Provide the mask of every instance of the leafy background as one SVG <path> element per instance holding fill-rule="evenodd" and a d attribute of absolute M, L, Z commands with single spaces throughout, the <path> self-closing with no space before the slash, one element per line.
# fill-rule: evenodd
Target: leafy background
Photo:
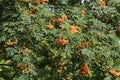
<path fill-rule="evenodd" d="M 119 75 L 116 79 L 112 74 L 108 73 L 110 69 L 116 69 L 119 73 L 120 69 L 120 0 L 103 0 L 106 4 L 106 8 L 104 9 L 101 8 L 99 2 L 101 0 L 49 0 L 49 2 L 45 2 L 44 4 L 30 0 L 0 0 L 0 57 L 0 80 L 120 80 Z M 88 69 L 90 70 L 90 73 L 84 76 L 80 75 L 80 66 L 84 64 L 84 63 L 88 65 Z M 57 45 L 57 41 L 60 37 L 61 35 L 65 40 L 69 40 L 69 43 L 58 48 Z M 78 28 L 78 32 L 74 34 L 70 34 L 70 29 L 71 25 L 76 25 Z M 15 36 L 18 40 L 17 44 L 11 45 L 7 45 L 6 42 L 11 39 L 14 43 Z M 59 25 L 58 24 L 59 19 L 62 15 L 66 15 L 67 19 Z M 76 48 L 82 43 L 87 42 L 90 44 L 88 46 L 84 46 L 81 48 Z M 29 69 L 27 73 L 21 72 L 23 69 L 17 65 L 23 64 L 24 69 Z M 46 27 L 51 23 L 54 27 L 51 31 Z M 81 10 L 85 10 L 85 15 L 81 17 Z M 54 16 L 55 22 L 50 22 L 50 19 Z M 66 63 L 62 66 L 59 65 L 60 62 L 64 62 Z M 62 70 L 62 72 L 58 72 L 58 70 Z M 30 64 L 33 66 L 29 68 Z"/>

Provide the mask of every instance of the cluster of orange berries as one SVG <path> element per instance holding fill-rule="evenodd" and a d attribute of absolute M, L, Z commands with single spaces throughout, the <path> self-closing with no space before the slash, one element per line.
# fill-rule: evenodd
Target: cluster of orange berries
<path fill-rule="evenodd" d="M 66 64 L 65 63 L 63 60 L 61 63 L 60 61 L 58 65 L 61 67 L 62 67 Z"/>
<path fill-rule="evenodd" d="M 30 2 L 30 0 L 21 0 L 24 2 Z"/>
<path fill-rule="evenodd" d="M 59 19 L 58 17 L 58 23 L 57 21 L 58 25 L 61 25 L 67 18 L 67 16 L 66 15 L 62 15 Z M 55 27 L 51 24 L 50 24 L 46 26 L 48 27 L 47 28 L 50 30 L 51 30 Z M 52 23 L 54 23 L 56 21 L 54 17 L 51 17 L 49 21 Z"/>
<path fill-rule="evenodd" d="M 87 41 L 85 42 L 84 42 L 77 46 L 79 47 L 76 48 L 81 49 L 84 47 L 88 47 L 89 46 L 89 42 Z"/>
<path fill-rule="evenodd" d="M 48 24 L 47 27 L 47 29 L 51 30 L 55 27 L 51 24 Z M 55 23 L 55 18 L 53 17 L 51 17 L 49 21 L 52 23 Z"/>
<path fill-rule="evenodd" d="M 61 74 L 63 71 L 62 67 L 66 64 L 65 63 L 63 60 L 61 63 L 60 61 L 58 65 L 62 68 L 57 69 L 57 73 Z"/>
<path fill-rule="evenodd" d="M 105 0 L 99 0 L 99 2 L 101 9 L 105 9 L 106 8 L 106 4 Z"/>
<path fill-rule="evenodd" d="M 65 64 L 65 62 L 63 61 L 61 62 L 59 62 L 58 66 L 60 66 L 59 70 L 58 68 L 56 72 L 60 74 L 64 71 L 63 70 L 62 68 Z"/>
<path fill-rule="evenodd" d="M 47 2 L 49 2 L 49 0 L 34 0 L 35 2 L 43 4 Z M 21 0 L 24 2 L 30 2 L 30 0 Z"/>
<path fill-rule="evenodd" d="M 15 67 L 23 69 L 26 67 L 26 64 L 22 63 L 20 63 Z"/>
<path fill-rule="evenodd" d="M 86 11 L 83 9 L 81 11 L 81 16 L 85 16 Z"/>
<path fill-rule="evenodd" d="M 70 33 L 72 33 L 73 34 L 78 32 L 78 27 L 73 25 L 71 26 L 70 27 Z"/>
<path fill-rule="evenodd" d="M 62 68 L 59 69 L 58 68 L 56 72 L 60 74 L 63 72 Z"/>
<path fill-rule="evenodd" d="M 46 26 L 48 27 L 47 28 L 50 30 L 51 30 L 55 27 L 51 24 L 50 24 Z"/>
<path fill-rule="evenodd" d="M 65 64 L 65 61 L 60 61 L 58 64 L 59 68 L 55 71 L 59 74 L 61 74 L 63 72 L 63 68 Z M 56 67 L 52 64 L 48 64 L 47 66 L 53 69 Z M 50 58 L 55 61 L 55 60 L 59 57 L 55 55 Z"/>
<path fill-rule="evenodd" d="M 18 43 L 18 38 L 14 37 L 14 40 L 16 41 L 11 41 L 11 39 L 6 42 L 7 45 L 9 46 L 14 45 Z"/>
<path fill-rule="evenodd" d="M 27 48 L 24 49 L 24 54 L 27 55 L 32 54 L 32 51 Z"/>
<path fill-rule="evenodd" d="M 5 64 L 11 64 L 13 62 L 9 59 L 7 60 L 5 60 Z"/>
<path fill-rule="evenodd" d="M 29 70 L 34 67 L 33 66 L 32 64 L 28 65 L 28 66 L 27 68 L 26 64 L 22 63 L 19 63 L 16 67 L 21 69 L 21 73 L 25 74 L 24 73 L 28 74 L 32 71 Z"/>
<path fill-rule="evenodd" d="M 68 40 L 64 39 L 63 35 L 61 38 L 60 36 L 57 40 L 57 47 L 61 47 L 68 44 L 70 42 Z"/>
<path fill-rule="evenodd" d="M 36 2 L 43 4 L 47 2 L 49 2 L 49 0 L 33 0 Z"/>
<path fill-rule="evenodd" d="M 53 17 L 51 17 L 50 20 L 50 22 L 54 23 L 55 22 L 55 18 Z"/>
<path fill-rule="evenodd" d="M 87 67 L 87 64 L 83 64 L 80 68 L 80 75 L 84 76 L 88 74 L 90 74 L 90 70 L 87 69 L 88 65 Z"/>
<path fill-rule="evenodd" d="M 67 16 L 66 15 L 62 15 L 59 19 L 58 17 L 58 25 L 61 25 L 67 18 Z"/>
<path fill-rule="evenodd" d="M 109 70 L 109 73 L 113 75 L 114 78 L 116 78 L 120 77 L 120 72 L 118 72 L 114 69 L 110 69 L 112 70 Z"/>

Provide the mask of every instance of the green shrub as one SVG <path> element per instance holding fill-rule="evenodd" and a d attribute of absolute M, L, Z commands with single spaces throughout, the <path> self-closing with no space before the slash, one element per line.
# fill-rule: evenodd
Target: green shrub
<path fill-rule="evenodd" d="M 48 0 L 0 0 L 0 58 L 0 80 L 119 80 L 120 72 L 120 14 L 120 0 Z"/>

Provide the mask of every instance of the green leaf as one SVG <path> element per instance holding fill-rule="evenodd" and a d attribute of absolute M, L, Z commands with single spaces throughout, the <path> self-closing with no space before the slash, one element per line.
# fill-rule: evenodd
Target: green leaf
<path fill-rule="evenodd" d="M 8 56 L 12 56 L 18 52 L 18 50 L 14 48 L 10 47 L 5 49 L 7 50 L 6 51 Z"/>
<path fill-rule="evenodd" d="M 104 80 L 112 80 L 111 77 L 105 77 Z"/>

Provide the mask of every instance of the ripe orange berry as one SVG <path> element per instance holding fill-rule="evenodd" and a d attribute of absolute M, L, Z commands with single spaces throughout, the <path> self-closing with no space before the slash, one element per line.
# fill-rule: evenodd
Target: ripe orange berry
<path fill-rule="evenodd" d="M 33 0 L 36 2 L 40 2 L 38 3 L 44 4 L 45 2 L 49 2 L 49 0 Z"/>
<path fill-rule="evenodd" d="M 111 74 L 113 74 L 117 71 L 114 69 L 113 69 L 109 70 L 110 75 Z"/>
<path fill-rule="evenodd" d="M 58 25 L 61 25 L 67 18 L 67 16 L 66 15 L 62 15 L 59 19 L 58 17 Z"/>
<path fill-rule="evenodd" d="M 10 46 L 14 45 L 18 43 L 18 38 L 14 37 L 14 40 L 16 41 L 12 42 L 11 39 L 6 42 L 7 45 Z"/>
<path fill-rule="evenodd" d="M 62 67 L 66 64 L 65 63 L 64 60 L 62 63 L 61 61 L 58 65 Z"/>
<path fill-rule="evenodd" d="M 33 68 L 34 67 L 33 64 L 31 64 L 27 66 L 29 67 L 27 68 Z"/>
<path fill-rule="evenodd" d="M 73 34 L 78 32 L 78 27 L 76 26 L 70 26 L 70 33 L 72 33 Z"/>
<path fill-rule="evenodd" d="M 85 16 L 85 12 L 86 13 L 84 9 L 82 9 L 81 12 L 81 16 Z"/>
<path fill-rule="evenodd" d="M 89 42 L 87 41 L 82 43 L 76 48 L 82 49 L 80 48 L 87 47 L 89 46 Z"/>
<path fill-rule="evenodd" d="M 26 64 L 20 63 L 15 67 L 23 69 L 26 67 Z"/>
<path fill-rule="evenodd" d="M 90 70 L 87 69 L 88 65 L 87 67 L 87 64 L 83 64 L 80 68 L 80 75 L 84 76 L 88 74 L 90 74 Z"/>
<path fill-rule="evenodd" d="M 24 75 L 24 73 L 29 74 L 30 72 L 30 68 L 25 68 L 27 69 L 24 69 L 21 71 Z"/>
<path fill-rule="evenodd" d="M 61 74 L 62 73 L 62 69 L 58 69 L 57 72 L 57 73 Z"/>
<path fill-rule="evenodd" d="M 5 61 L 6 64 L 11 64 L 13 62 L 10 60 L 11 59 Z"/>
<path fill-rule="evenodd" d="M 62 24 L 64 20 L 62 18 L 58 18 L 58 25 L 61 25 Z"/>
<path fill-rule="evenodd" d="M 97 2 L 99 2 L 101 9 L 105 9 L 106 7 L 106 5 L 105 0 L 100 0 Z"/>
<path fill-rule="evenodd" d="M 53 17 L 51 17 L 50 20 L 50 22 L 54 23 L 55 22 L 55 18 Z"/>
<path fill-rule="evenodd" d="M 67 16 L 65 14 L 60 17 L 65 21 L 67 18 Z"/>
<path fill-rule="evenodd" d="M 120 77 L 120 72 L 118 72 L 114 69 L 112 69 L 108 71 L 109 73 L 113 75 L 114 78 L 116 78 Z"/>
<path fill-rule="evenodd" d="M 48 27 L 47 28 L 50 30 L 51 30 L 55 27 L 51 24 L 50 24 L 46 26 Z"/>
<path fill-rule="evenodd" d="M 62 37 L 59 37 L 57 40 L 57 47 L 61 47 L 68 44 L 70 42 Z"/>
<path fill-rule="evenodd" d="M 23 0 L 23 2 L 30 2 L 30 0 Z"/>

